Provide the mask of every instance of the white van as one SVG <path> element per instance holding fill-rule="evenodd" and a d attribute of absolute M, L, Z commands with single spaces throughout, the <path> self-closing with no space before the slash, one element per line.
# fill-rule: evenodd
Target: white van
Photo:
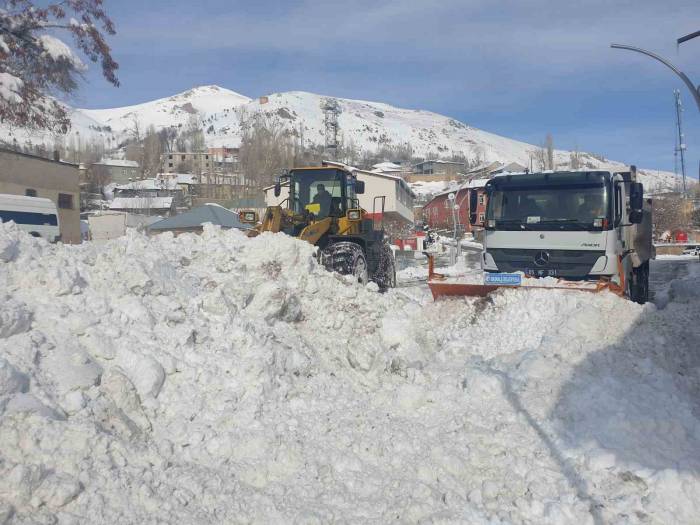
<path fill-rule="evenodd" d="M 0 194 L 0 222 L 14 222 L 21 229 L 33 236 L 43 238 L 50 242 L 56 242 L 60 240 L 60 227 L 57 210 L 55 203 L 51 199 L 5 194 Z"/>

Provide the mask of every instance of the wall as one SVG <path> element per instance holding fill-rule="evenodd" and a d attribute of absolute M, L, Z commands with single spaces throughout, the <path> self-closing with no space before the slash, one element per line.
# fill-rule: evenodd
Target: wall
<path fill-rule="evenodd" d="M 427 204 L 422 211 L 422 216 L 423 222 L 432 228 L 447 229 L 452 229 L 454 225 L 451 205 L 447 204 L 448 200 L 448 194 L 443 194 L 436 197 Z M 469 190 L 464 188 L 455 193 L 456 198 L 455 201 L 459 204 L 458 219 L 459 223 L 462 224 L 466 232 L 473 231 L 470 223 L 469 196 L 469 191 L 476 191 L 478 196 L 476 212 L 478 221 L 481 215 L 485 215 L 486 207 L 486 197 L 484 188 L 477 188 Z"/>
<path fill-rule="evenodd" d="M 79 173 L 77 165 L 54 161 L 24 154 L 0 150 L 0 193 L 19 195 L 26 195 L 26 189 L 36 190 L 36 196 L 51 199 L 57 206 L 60 224 L 60 228 L 63 242 L 73 244 L 81 243 L 80 220 L 80 202 Z M 58 207 L 59 193 L 71 196 L 72 204 L 71 208 L 62 208 Z"/>

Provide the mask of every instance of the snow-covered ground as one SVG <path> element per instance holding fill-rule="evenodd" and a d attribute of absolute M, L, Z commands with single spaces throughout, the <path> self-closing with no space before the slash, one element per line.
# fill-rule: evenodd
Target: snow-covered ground
<path fill-rule="evenodd" d="M 613 295 L 540 290 L 498 292 L 485 299 L 432 301 L 424 288 L 397 289 L 382 295 L 319 269 L 309 245 L 280 235 L 265 234 L 253 239 L 208 227 L 202 236 L 165 234 L 151 239 L 135 233 L 101 245 L 52 246 L 0 224 L 0 523 L 331 523 L 696 523 L 700 508 L 700 327 L 700 264 L 663 290 L 663 309 L 629 303 Z"/>

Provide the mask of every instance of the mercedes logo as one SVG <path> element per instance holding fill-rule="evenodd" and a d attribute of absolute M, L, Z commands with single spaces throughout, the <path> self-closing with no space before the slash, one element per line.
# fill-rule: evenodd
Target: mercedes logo
<path fill-rule="evenodd" d="M 549 253 L 545 251 L 539 251 L 534 257 L 534 261 L 536 265 L 541 267 L 546 265 L 549 263 L 550 257 Z"/>

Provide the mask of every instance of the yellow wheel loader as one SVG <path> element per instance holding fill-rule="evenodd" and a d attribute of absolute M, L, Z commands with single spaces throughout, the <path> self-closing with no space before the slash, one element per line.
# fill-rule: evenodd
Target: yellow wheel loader
<path fill-rule="evenodd" d="M 319 260 L 328 270 L 355 277 L 360 283 L 375 282 L 382 292 L 396 286 L 396 274 L 394 257 L 386 238 L 381 219 L 383 212 L 383 197 L 375 197 L 375 207 L 378 200 L 382 210 L 370 214 L 360 207 L 357 195 L 364 193 L 364 182 L 358 180 L 353 173 L 340 167 L 323 166 L 294 169 L 278 178 L 274 188 L 274 196 L 281 200 L 279 205 L 268 207 L 260 221 L 254 211 L 241 211 L 240 216 L 242 222 L 257 225 L 249 232 L 248 236 L 256 236 L 263 232 L 282 232 L 307 242 L 319 248 Z"/>

